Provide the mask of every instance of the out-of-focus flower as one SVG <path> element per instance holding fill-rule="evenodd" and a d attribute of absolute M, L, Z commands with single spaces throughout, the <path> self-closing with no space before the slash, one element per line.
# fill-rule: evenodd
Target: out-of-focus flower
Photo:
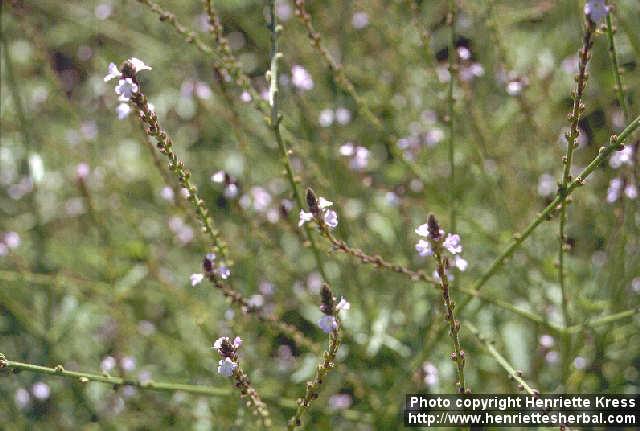
<path fill-rule="evenodd" d="M 624 191 L 625 196 L 630 199 L 636 199 L 638 194 L 637 189 L 637 187 L 633 184 L 629 184 L 625 186 Z"/>
<path fill-rule="evenodd" d="M 589 19 L 595 23 L 599 23 L 609 12 L 610 8 L 606 4 L 605 0 L 588 0 L 585 4 L 584 9 L 584 13 Z"/>
<path fill-rule="evenodd" d="M 15 232 L 11 231 L 5 233 L 3 239 L 4 244 L 10 249 L 14 249 L 20 246 L 21 240 L 19 234 Z"/>
<path fill-rule="evenodd" d="M 428 240 L 420 239 L 416 245 L 415 248 L 418 253 L 421 257 L 427 256 L 431 256 L 433 253 L 432 249 L 431 244 Z"/>
<path fill-rule="evenodd" d="M 116 359 L 112 356 L 106 356 L 101 362 L 101 370 L 104 372 L 108 372 L 114 369 L 116 365 Z"/>
<path fill-rule="evenodd" d="M 555 341 L 553 336 L 546 334 L 543 335 L 539 337 L 539 344 L 544 348 L 550 348 L 554 346 Z"/>
<path fill-rule="evenodd" d="M 352 399 L 351 395 L 347 394 L 335 394 L 330 397 L 328 402 L 330 409 L 335 410 L 342 410 L 346 409 L 350 407 L 352 403 Z"/>
<path fill-rule="evenodd" d="M 131 110 L 131 109 L 128 103 L 120 103 L 116 108 L 116 112 L 119 120 L 123 120 L 123 119 L 127 118 Z"/>
<path fill-rule="evenodd" d="M 623 185 L 623 181 L 619 178 L 613 178 L 610 182 L 607 192 L 607 197 L 606 199 L 608 203 L 612 203 L 618 200 Z"/>
<path fill-rule="evenodd" d="M 547 197 L 553 194 L 557 188 L 556 178 L 552 175 L 545 173 L 540 176 L 538 180 L 538 185 L 537 190 L 539 195 L 543 197 Z"/>
<path fill-rule="evenodd" d="M 224 280 L 225 280 L 229 278 L 231 274 L 231 270 L 227 266 L 223 265 L 221 265 L 217 268 L 216 273 Z"/>
<path fill-rule="evenodd" d="M 335 114 L 335 118 L 338 123 L 342 125 L 345 125 L 349 123 L 351 119 L 351 113 L 348 109 L 341 107 L 336 109 Z"/>
<path fill-rule="evenodd" d="M 318 121 L 321 127 L 329 127 L 334 121 L 334 111 L 330 109 L 325 109 L 321 111 L 319 116 Z"/>
<path fill-rule="evenodd" d="M 614 152 L 612 156 L 610 157 L 609 162 L 610 166 L 615 169 L 619 168 L 623 165 L 627 165 L 631 166 L 633 163 L 633 147 L 626 145 L 622 150 Z"/>
<path fill-rule="evenodd" d="M 468 265 L 468 261 L 463 258 L 459 254 L 455 256 L 454 264 L 459 270 L 464 272 L 467 269 Z"/>
<path fill-rule="evenodd" d="M 358 11 L 353 14 L 352 20 L 352 24 L 355 29 L 361 29 L 367 26 L 369 22 L 369 18 L 367 13 L 362 11 Z"/>
<path fill-rule="evenodd" d="M 203 281 L 204 277 L 205 276 L 201 273 L 195 273 L 190 275 L 191 286 L 195 286 L 199 284 Z"/>
<path fill-rule="evenodd" d="M 310 74 L 303 66 L 297 65 L 293 65 L 291 72 L 291 81 L 293 85 L 299 89 L 304 91 L 311 90 L 314 85 L 313 80 Z"/>
<path fill-rule="evenodd" d="M 47 400 L 50 396 L 50 389 L 48 385 L 46 383 L 42 382 L 37 382 L 32 386 L 32 390 L 31 391 L 35 398 L 42 400 Z"/>

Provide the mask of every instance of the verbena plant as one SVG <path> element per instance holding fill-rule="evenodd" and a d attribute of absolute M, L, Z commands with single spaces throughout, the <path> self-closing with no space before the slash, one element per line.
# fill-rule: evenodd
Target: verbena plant
<path fill-rule="evenodd" d="M 2 133 L 0 137 L 0 369 L 0 420 L 7 429 L 77 428 L 96 421 L 103 428 L 294 429 L 395 429 L 406 393 L 571 393 L 638 392 L 640 282 L 637 111 L 640 6 L 636 1 L 539 2 L 521 1 L 251 1 L 157 2 L 152 1 L 60 2 L 47 1 L 2 3 Z"/>

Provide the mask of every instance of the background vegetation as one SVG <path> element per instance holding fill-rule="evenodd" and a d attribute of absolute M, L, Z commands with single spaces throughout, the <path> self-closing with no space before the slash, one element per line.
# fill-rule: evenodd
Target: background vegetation
<path fill-rule="evenodd" d="M 265 1 L 223 0 L 214 3 L 229 46 L 256 92 L 251 98 L 226 71 L 220 43 L 210 31 L 201 1 L 159 2 L 204 44 L 202 50 L 142 1 L 2 1 L 2 61 L 0 161 L 0 350 L 8 360 L 138 380 L 196 384 L 213 388 L 212 396 L 67 379 L 30 372 L 0 374 L 0 422 L 5 429 L 250 429 L 259 426 L 227 378 L 218 375 L 213 341 L 223 335 L 242 336 L 241 362 L 279 427 L 290 417 L 319 360 L 317 352 L 232 304 L 208 281 L 192 288 L 189 276 L 200 271 L 208 240 L 161 154 L 147 140 L 134 113 L 119 121 L 112 82 L 102 82 L 108 65 L 136 56 L 154 68 L 140 75 L 142 87 L 199 190 L 233 260 L 231 283 L 253 304 L 299 330 L 322 350 L 330 339 L 317 327 L 321 274 L 304 229 L 297 227 L 299 209 L 282 168 L 282 155 L 254 96 L 267 93 L 271 49 Z M 341 67 L 333 71 L 311 41 L 290 0 L 276 3 L 281 26 L 280 109 L 300 190 L 309 187 L 333 202 L 340 220 L 333 235 L 368 254 L 432 275 L 434 262 L 415 253 L 416 229 L 433 212 L 445 230 L 461 234 L 467 271 L 453 270 L 452 298 L 460 304 L 510 243 L 554 198 L 562 170 L 585 20 L 582 1 L 459 1 L 455 23 L 456 71 L 449 99 L 448 56 L 451 33 L 447 1 L 311 0 L 305 5 L 324 48 Z M 616 152 L 570 198 L 564 244 L 565 321 L 558 266 L 558 214 L 542 223 L 482 287 L 481 297 L 458 309 L 467 385 L 474 393 L 514 393 L 521 389 L 496 359 L 503 356 L 539 392 L 639 393 L 640 214 L 633 190 L 638 173 L 637 140 L 629 136 L 626 153 Z M 457 374 L 443 320 L 442 294 L 431 285 L 338 252 L 311 226 L 324 271 L 336 297 L 346 296 L 352 307 L 343 317 L 343 341 L 336 364 L 303 421 L 311 429 L 396 429 L 405 392 L 454 393 Z M 595 33 L 572 169 L 579 173 L 636 115 L 640 86 L 640 4 L 633 0 L 618 0 L 610 16 L 624 94 L 617 92 L 605 19 Z M 453 141 L 455 178 L 450 175 L 449 138 Z M 226 186 L 211 178 L 218 170 L 228 173 Z M 368 149 L 348 156 L 348 143 Z M 453 107 L 453 135 L 447 122 Z"/>

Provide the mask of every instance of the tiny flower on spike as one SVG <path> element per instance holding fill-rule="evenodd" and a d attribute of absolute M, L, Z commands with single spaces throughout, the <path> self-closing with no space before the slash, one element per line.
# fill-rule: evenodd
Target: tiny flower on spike
<path fill-rule="evenodd" d="M 318 206 L 320 209 L 324 209 L 329 207 L 333 205 L 333 202 L 329 201 L 323 197 L 319 197 L 318 202 Z"/>
<path fill-rule="evenodd" d="M 418 253 L 421 257 L 427 256 L 431 256 L 433 253 L 432 247 L 430 242 L 422 239 L 421 238 L 417 244 L 416 244 L 415 248 Z"/>
<path fill-rule="evenodd" d="M 138 85 L 130 78 L 126 78 L 124 79 L 120 79 L 118 84 L 115 88 L 115 93 L 120 96 L 120 101 L 128 101 L 133 95 L 133 94 L 138 92 Z"/>
<path fill-rule="evenodd" d="M 338 217 L 336 212 L 332 210 L 326 210 L 324 214 L 324 222 L 331 228 L 333 228 L 337 227 L 338 223 Z"/>
<path fill-rule="evenodd" d="M 220 360 L 218 363 L 217 372 L 221 375 L 225 377 L 231 377 L 238 366 L 235 362 L 232 361 L 229 357 L 225 357 L 224 360 Z"/>
<path fill-rule="evenodd" d="M 326 333 L 330 333 L 334 330 L 337 329 L 338 325 L 336 318 L 334 316 L 326 315 L 319 319 L 318 324 L 322 331 Z"/>
<path fill-rule="evenodd" d="M 305 211 L 301 209 L 300 211 L 299 218 L 299 222 L 298 226 L 300 227 L 301 226 L 305 223 L 309 221 L 313 220 L 313 214 L 311 213 L 305 212 Z"/>
<path fill-rule="evenodd" d="M 443 243 L 443 246 L 452 254 L 462 253 L 462 246 L 460 243 L 460 236 L 457 234 L 448 234 Z"/>
<path fill-rule="evenodd" d="M 107 82 L 115 78 L 120 78 L 121 74 L 118 68 L 114 63 L 110 63 L 108 67 L 108 72 L 106 76 L 104 78 L 104 82 Z"/>
<path fill-rule="evenodd" d="M 350 308 L 350 303 L 346 301 L 344 297 L 341 297 L 341 299 L 337 305 L 335 307 L 337 311 L 343 311 L 341 310 L 348 311 Z"/>
<path fill-rule="evenodd" d="M 152 70 L 152 68 L 144 63 L 143 61 L 135 57 L 133 57 L 129 59 L 129 61 L 132 65 L 137 73 L 138 72 L 145 70 Z"/>

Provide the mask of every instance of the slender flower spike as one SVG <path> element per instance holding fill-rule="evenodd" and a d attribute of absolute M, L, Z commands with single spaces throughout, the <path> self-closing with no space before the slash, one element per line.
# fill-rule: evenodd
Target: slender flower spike
<path fill-rule="evenodd" d="M 221 375 L 225 377 L 231 377 L 238 366 L 235 362 L 232 361 L 229 357 L 225 357 L 224 360 L 220 360 L 218 363 L 217 372 Z"/>
<path fill-rule="evenodd" d="M 204 275 L 200 273 L 195 273 L 190 275 L 191 286 L 195 286 L 199 284 L 203 281 L 204 277 Z"/>
<path fill-rule="evenodd" d="M 130 106 L 126 103 L 121 103 L 117 106 L 116 110 L 117 116 L 118 114 L 118 119 L 121 120 L 125 119 L 129 114 L 131 110 Z"/>
<path fill-rule="evenodd" d="M 448 234 L 443 243 L 443 246 L 452 254 L 457 254 L 462 252 L 462 246 L 460 243 L 460 236 L 457 234 Z"/>
<path fill-rule="evenodd" d="M 138 92 L 138 85 L 130 78 L 126 78 L 124 79 L 120 79 L 118 84 L 115 88 L 115 93 L 120 96 L 120 101 L 128 101 L 133 95 L 133 94 Z"/>
<path fill-rule="evenodd" d="M 129 59 L 129 60 L 137 73 L 144 70 L 152 70 L 152 68 L 144 63 L 143 61 L 135 57 L 133 57 Z"/>
<path fill-rule="evenodd" d="M 333 205 L 333 202 L 329 201 L 323 197 L 319 197 L 318 202 L 318 206 L 320 209 L 324 209 L 329 207 Z"/>
<path fill-rule="evenodd" d="M 110 63 L 108 67 L 108 72 L 106 76 L 104 78 L 104 82 L 107 82 L 115 78 L 120 78 L 121 74 L 118 68 L 114 63 Z"/>
<path fill-rule="evenodd" d="M 421 257 L 427 256 L 431 256 L 433 253 L 432 247 L 430 242 L 422 239 L 420 239 L 416 245 L 415 248 L 418 253 Z"/>
<path fill-rule="evenodd" d="M 341 299 L 337 305 L 335 307 L 337 311 L 343 311 L 341 310 L 348 311 L 350 308 L 350 303 L 346 301 L 344 297 L 341 297 Z"/>
<path fill-rule="evenodd" d="M 584 7 L 584 12 L 587 17 L 595 23 L 599 22 L 609 13 L 610 7 L 606 5 L 605 0 L 588 0 Z"/>
<path fill-rule="evenodd" d="M 318 322 L 318 326 L 322 329 L 322 331 L 326 333 L 330 333 L 338 328 L 338 324 L 336 319 L 334 316 L 328 315 L 324 315 L 324 316 L 320 318 Z"/>
<path fill-rule="evenodd" d="M 311 213 L 305 212 L 305 211 L 301 209 L 300 211 L 299 218 L 299 223 L 298 225 L 299 227 L 303 225 L 307 222 L 313 220 L 313 214 Z"/>
<path fill-rule="evenodd" d="M 324 222 L 331 228 L 333 228 L 337 227 L 338 223 L 338 217 L 336 212 L 332 210 L 326 210 L 324 214 Z"/>

